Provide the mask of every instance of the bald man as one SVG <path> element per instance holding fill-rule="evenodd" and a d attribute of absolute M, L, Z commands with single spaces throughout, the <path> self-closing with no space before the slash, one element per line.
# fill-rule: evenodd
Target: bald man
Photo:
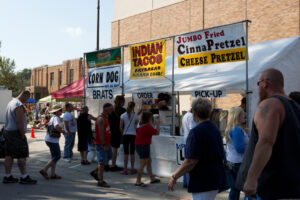
<path fill-rule="evenodd" d="M 275 69 L 268 69 L 260 73 L 257 84 L 259 88 L 259 105 L 254 117 L 254 121 L 250 141 L 241 167 L 239 173 L 236 186 L 244 191 L 248 197 L 258 194 L 263 200 L 288 199 L 296 199 L 300 198 L 300 106 L 286 95 L 284 91 L 284 79 L 282 73 Z"/>

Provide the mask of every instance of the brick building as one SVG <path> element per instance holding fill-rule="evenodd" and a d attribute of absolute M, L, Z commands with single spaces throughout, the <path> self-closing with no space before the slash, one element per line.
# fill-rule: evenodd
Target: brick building
<path fill-rule="evenodd" d="M 112 47 L 155 39 L 203 29 L 248 19 L 252 21 L 249 25 L 249 43 L 257 43 L 266 41 L 299 36 L 300 34 L 300 18 L 299 14 L 300 10 L 300 0 L 267 0 L 263 1 L 259 0 L 142 0 L 114 0 L 114 20 L 111 27 L 111 43 Z M 242 97 L 240 94 L 230 94 L 224 99 L 217 99 L 215 106 L 227 109 L 233 106 L 238 106 Z M 169 56 L 172 54 L 172 40 L 167 40 L 166 55 Z M 125 48 L 124 52 L 125 62 L 128 62 L 130 58 L 130 52 L 129 48 Z"/>
<path fill-rule="evenodd" d="M 64 87 L 75 81 L 79 80 L 83 76 L 84 72 L 83 65 L 83 58 L 78 58 L 76 59 L 63 61 L 62 65 L 48 66 L 47 65 L 34 68 L 31 73 L 31 86 L 25 88 L 30 91 L 31 97 L 37 100 L 46 96 L 50 95 L 51 93 Z"/>

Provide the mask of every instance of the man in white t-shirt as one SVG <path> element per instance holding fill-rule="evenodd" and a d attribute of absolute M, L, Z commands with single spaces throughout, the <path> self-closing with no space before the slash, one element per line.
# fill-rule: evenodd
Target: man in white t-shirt
<path fill-rule="evenodd" d="M 67 104 L 65 105 L 66 111 L 64 115 L 63 114 L 64 128 L 66 134 L 64 135 L 65 137 L 64 158 L 64 161 L 69 162 L 73 159 L 73 151 L 72 151 L 74 146 L 76 130 L 76 122 L 75 118 L 71 113 L 74 109 L 73 110 L 73 105 L 69 103 L 65 103 Z"/>
<path fill-rule="evenodd" d="M 181 135 L 183 135 L 185 140 L 185 142 L 191 129 L 195 127 L 196 125 L 196 124 L 193 118 L 193 115 L 190 111 L 186 113 L 182 119 L 182 124 Z"/>
<path fill-rule="evenodd" d="M 191 129 L 195 127 L 197 125 L 193 118 L 193 115 L 191 111 L 187 112 L 183 117 L 182 120 L 181 135 L 185 136 L 184 137 L 185 143 L 186 141 L 188 136 Z M 189 179 L 188 174 L 185 174 L 183 178 L 184 187 L 187 187 L 188 179 Z"/>

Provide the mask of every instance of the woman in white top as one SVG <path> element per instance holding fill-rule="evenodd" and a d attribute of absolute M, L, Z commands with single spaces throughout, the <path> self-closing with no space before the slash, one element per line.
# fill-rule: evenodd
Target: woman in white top
<path fill-rule="evenodd" d="M 233 178 L 233 182 L 229 195 L 229 200 L 239 200 L 240 198 L 240 191 L 235 188 L 235 182 L 239 168 L 243 159 L 243 156 L 246 149 L 246 147 L 249 141 L 249 138 L 242 128 L 242 125 L 245 121 L 245 115 L 243 109 L 240 107 L 234 107 L 229 110 L 227 126 L 225 132 L 225 136 L 227 143 L 227 148 L 226 157 L 227 161 L 231 164 L 232 167 L 231 172 Z"/>
<path fill-rule="evenodd" d="M 133 102 L 129 102 L 125 113 L 123 113 L 120 117 L 120 130 L 122 134 L 123 132 L 123 137 L 124 157 L 124 169 L 122 173 L 122 174 L 127 175 L 128 175 L 127 168 L 128 160 L 128 156 L 130 153 L 131 163 L 131 174 L 135 174 L 136 170 L 134 169 L 135 155 L 135 145 L 136 129 L 138 122 L 138 116 L 134 112 L 135 103 Z"/>
<path fill-rule="evenodd" d="M 40 173 L 45 179 L 49 179 L 48 173 L 47 172 L 50 167 L 51 169 L 51 174 L 50 178 L 53 179 L 61 179 L 61 176 L 59 176 L 55 173 L 56 165 L 57 161 L 60 159 L 61 155 L 60 147 L 59 145 L 59 141 L 60 133 L 66 134 L 62 127 L 61 121 L 60 120 L 60 116 L 62 113 L 62 107 L 59 105 L 55 105 L 51 111 L 49 112 L 53 114 L 53 115 L 48 124 L 47 125 L 48 127 L 52 125 L 53 125 L 54 129 L 59 132 L 58 136 L 54 137 L 49 135 L 50 128 L 48 128 L 47 133 L 45 139 L 45 141 L 50 150 L 51 154 L 51 159 L 47 164 L 41 171 L 40 169 Z"/>

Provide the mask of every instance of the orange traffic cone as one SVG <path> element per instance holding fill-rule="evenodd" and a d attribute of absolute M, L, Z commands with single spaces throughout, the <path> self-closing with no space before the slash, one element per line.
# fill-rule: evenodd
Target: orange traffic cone
<path fill-rule="evenodd" d="M 31 138 L 37 138 L 35 136 L 34 129 L 33 127 L 31 130 Z"/>

